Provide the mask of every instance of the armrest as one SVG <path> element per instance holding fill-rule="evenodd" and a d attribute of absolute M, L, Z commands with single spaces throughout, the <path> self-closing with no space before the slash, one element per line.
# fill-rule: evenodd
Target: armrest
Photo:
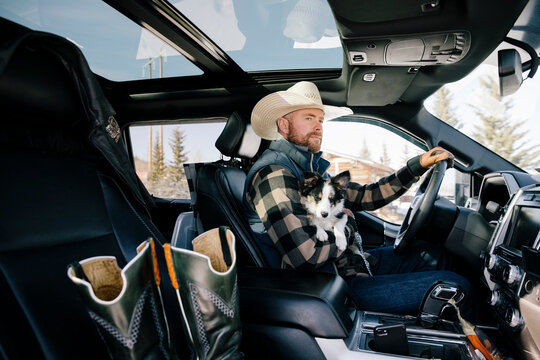
<path fill-rule="evenodd" d="M 348 287 L 343 279 L 336 274 L 317 272 L 304 272 L 295 270 L 260 268 L 241 268 L 238 272 L 238 277 L 240 297 L 240 308 L 242 321 L 250 321 L 268 324 L 283 324 L 291 327 L 302 328 L 312 336 L 330 338 L 345 338 L 353 327 L 353 322 L 348 313 L 354 306 Z"/>

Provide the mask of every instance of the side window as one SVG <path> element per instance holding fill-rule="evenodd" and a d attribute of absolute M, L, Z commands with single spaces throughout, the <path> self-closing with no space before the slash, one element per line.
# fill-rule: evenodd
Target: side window
<path fill-rule="evenodd" d="M 151 126 L 145 125 L 133 125 L 129 127 L 129 134 L 131 142 L 131 148 L 137 174 L 150 193 L 157 197 L 180 199 L 186 199 L 190 197 L 189 190 L 183 167 L 184 163 L 211 162 L 219 159 L 221 155 L 214 145 L 225 125 L 226 119 L 219 119 L 203 120 L 196 122 L 156 125 Z"/>
<path fill-rule="evenodd" d="M 425 145 L 394 128 L 371 120 L 349 117 L 351 118 L 341 118 L 337 121 L 329 121 L 324 124 L 324 139 L 322 147 L 325 158 L 332 162 L 329 171 L 333 175 L 349 169 L 352 181 L 362 184 L 373 183 L 406 165 L 407 160 L 425 151 Z M 401 197 L 382 208 L 370 212 L 388 222 L 399 224 L 403 221 L 404 217 L 417 190 L 423 179 L 417 182 Z M 463 183 L 461 174 L 455 169 L 448 169 L 438 195 L 445 197 L 456 204 L 456 199 L 464 204 L 466 200 L 459 198 L 467 190 L 460 186 L 455 185 Z"/>

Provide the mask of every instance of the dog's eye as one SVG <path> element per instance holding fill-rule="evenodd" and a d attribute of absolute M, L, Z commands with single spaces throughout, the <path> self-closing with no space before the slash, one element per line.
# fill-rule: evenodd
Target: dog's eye
<path fill-rule="evenodd" d="M 332 200 L 334 196 L 335 195 L 331 194 L 327 197 L 331 200 Z"/>
<path fill-rule="evenodd" d="M 322 199 L 322 193 L 320 193 L 319 192 L 318 197 L 319 200 Z"/>

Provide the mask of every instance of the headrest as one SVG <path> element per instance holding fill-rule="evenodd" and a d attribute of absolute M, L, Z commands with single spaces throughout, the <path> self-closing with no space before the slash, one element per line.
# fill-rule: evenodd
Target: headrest
<path fill-rule="evenodd" d="M 216 141 L 215 146 L 223 155 L 231 157 L 238 157 L 246 159 L 252 159 L 257 153 L 261 144 L 261 138 L 257 135 L 256 135 L 251 126 L 246 119 L 236 112 L 235 112 L 230 115 L 226 124 L 222 132 Z"/>
<path fill-rule="evenodd" d="M 7 119 L 11 120 L 24 119 L 25 125 L 46 123 L 50 126 L 72 126 L 74 121 L 78 121 L 83 113 L 83 107 L 74 83 L 65 67 L 57 56 L 41 48 L 35 48 L 30 40 L 28 43 L 18 47 L 9 59 L 6 67 L 0 76 L 0 101 L 4 114 L 11 114 Z"/>
<path fill-rule="evenodd" d="M 0 28 L 2 32 L 0 39 L 0 108 L 3 112 L 2 123 L 3 130 L 0 134 L 0 147 L 9 147 L 21 137 L 26 137 L 26 144 L 33 149 L 42 149 L 45 143 L 45 150 L 60 150 L 64 152 L 82 152 L 88 154 L 87 150 L 93 152 L 97 150 L 129 187 L 141 202 L 152 205 L 153 201 L 137 176 L 124 146 L 121 130 L 115 118 L 116 114 L 80 49 L 69 40 L 50 33 L 34 31 L 4 19 L 0 17 Z M 27 128 L 32 133 L 26 136 Z"/>

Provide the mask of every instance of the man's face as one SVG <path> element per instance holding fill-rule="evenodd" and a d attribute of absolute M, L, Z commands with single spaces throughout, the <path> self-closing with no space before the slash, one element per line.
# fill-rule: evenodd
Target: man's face
<path fill-rule="evenodd" d="M 297 145 L 303 146 L 307 146 L 309 151 L 313 153 L 319 152 L 321 147 L 323 130 L 322 128 L 322 124 L 324 120 L 324 112 L 319 109 L 301 109 L 288 114 L 278 120 L 280 132 L 287 140 Z"/>

